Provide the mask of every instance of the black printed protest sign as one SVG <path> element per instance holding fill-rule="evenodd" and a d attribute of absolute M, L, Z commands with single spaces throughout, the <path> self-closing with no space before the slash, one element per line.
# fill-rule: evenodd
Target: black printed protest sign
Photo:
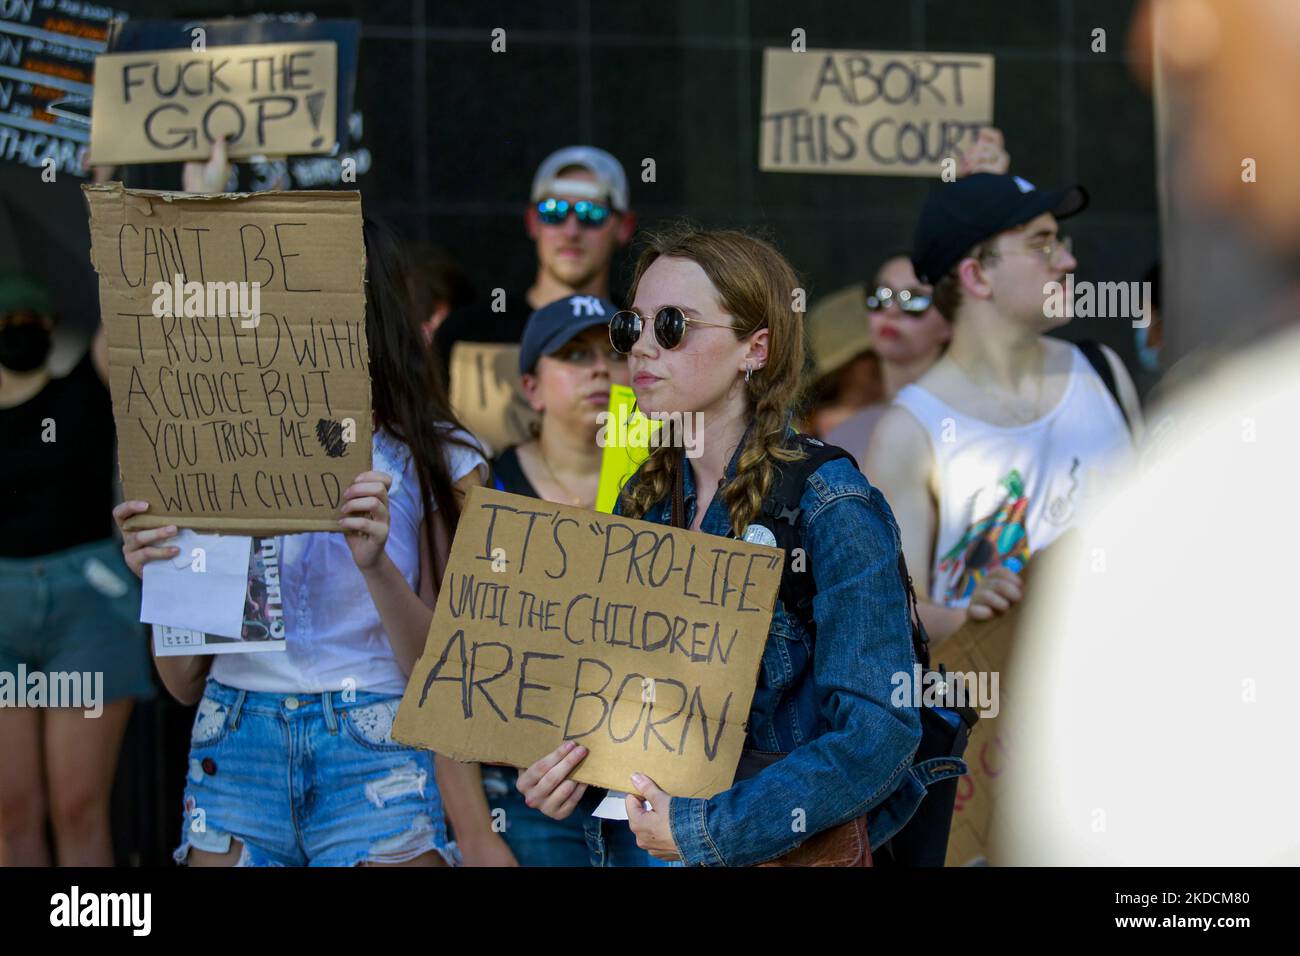
<path fill-rule="evenodd" d="M 171 50 L 100 55 L 95 61 L 90 158 L 98 165 L 206 159 L 214 141 L 227 136 L 230 157 L 327 153 L 336 146 L 336 47 L 330 41 L 226 46 L 199 50 Z"/>
<path fill-rule="evenodd" d="M 528 766 L 569 739 L 590 750 L 573 776 L 576 780 L 620 790 L 631 789 L 630 773 L 645 772 L 671 795 L 707 797 L 731 786 L 746 735 L 746 725 L 781 576 L 783 557 L 778 549 L 474 487 L 461 516 L 424 653 L 414 669 L 394 725 L 394 738 L 458 759 Z"/>
<path fill-rule="evenodd" d="M 127 522 L 132 529 L 172 524 L 197 530 L 255 535 L 336 530 L 342 491 L 371 464 L 371 398 L 366 331 L 361 203 L 358 192 L 290 192 L 207 196 L 132 190 L 112 184 L 82 187 L 89 204 L 93 263 L 99 278 L 101 312 L 108 338 L 111 388 L 125 498 L 149 501 L 151 508 Z"/>

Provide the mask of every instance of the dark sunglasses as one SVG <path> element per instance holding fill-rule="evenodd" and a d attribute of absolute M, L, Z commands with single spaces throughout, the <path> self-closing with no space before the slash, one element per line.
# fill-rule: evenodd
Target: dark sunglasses
<path fill-rule="evenodd" d="M 571 212 L 576 216 L 580 225 L 589 228 L 598 228 L 604 225 L 612 211 L 609 206 L 585 200 L 581 200 L 571 203 L 567 200 L 550 197 L 539 202 L 537 208 L 540 220 L 547 225 L 558 225 L 563 224 Z"/>
<path fill-rule="evenodd" d="M 672 350 L 681 344 L 688 324 L 710 327 L 735 329 L 735 326 L 710 323 L 686 317 L 680 308 L 670 306 L 659 309 L 654 318 L 654 331 L 657 342 L 663 349 Z M 636 311 L 622 310 L 613 315 L 609 324 L 610 343 L 616 351 L 623 354 L 630 353 L 642 335 L 643 319 Z"/>
<path fill-rule="evenodd" d="M 867 310 L 874 312 L 883 311 L 893 302 L 897 304 L 902 312 L 914 317 L 918 317 L 926 312 L 932 304 L 932 296 L 918 289 L 906 289 L 894 290 L 888 287 L 882 286 L 867 294 L 866 299 Z"/>

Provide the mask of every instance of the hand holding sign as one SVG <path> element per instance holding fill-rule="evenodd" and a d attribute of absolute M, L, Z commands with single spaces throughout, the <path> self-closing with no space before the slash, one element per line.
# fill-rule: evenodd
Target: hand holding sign
<path fill-rule="evenodd" d="M 190 161 L 184 164 L 182 176 L 182 188 L 186 193 L 213 194 L 223 191 L 230 174 L 231 167 L 228 158 L 226 137 L 219 137 L 212 145 L 212 150 L 207 162 Z"/>
<path fill-rule="evenodd" d="M 680 854 L 671 833 L 670 817 L 671 796 L 661 790 L 653 780 L 639 773 L 633 773 L 631 777 L 638 794 L 627 794 L 626 801 L 629 824 L 637 839 L 637 845 L 658 859 L 672 862 L 680 859 Z M 645 809 L 644 802 L 650 803 L 650 810 Z"/>
<path fill-rule="evenodd" d="M 524 797 L 527 806 L 537 809 L 550 818 L 558 820 L 566 819 L 577 806 L 586 792 L 588 786 L 572 779 L 568 776 L 589 753 L 586 747 L 568 741 L 519 773 L 516 787 Z"/>
<path fill-rule="evenodd" d="M 384 555 L 384 546 L 389 534 L 388 492 L 393 478 L 384 472 L 368 471 L 359 475 L 343 494 L 340 512 L 343 516 L 338 521 L 339 526 L 345 530 L 347 543 L 358 568 L 364 572 L 373 569 Z"/>
<path fill-rule="evenodd" d="M 148 501 L 124 501 L 116 506 L 111 513 L 123 537 L 123 554 L 127 565 L 138 578 L 143 578 L 143 565 L 149 561 L 175 557 L 180 552 L 177 547 L 162 544 L 178 534 L 178 528 L 172 525 L 137 531 L 127 531 L 125 525 L 128 517 L 148 511 Z"/>
<path fill-rule="evenodd" d="M 981 129 L 975 142 L 961 155 L 957 171 L 958 178 L 981 172 L 1004 174 L 1008 171 L 1010 164 L 1010 157 L 1004 146 L 1003 132 L 995 127 Z"/>

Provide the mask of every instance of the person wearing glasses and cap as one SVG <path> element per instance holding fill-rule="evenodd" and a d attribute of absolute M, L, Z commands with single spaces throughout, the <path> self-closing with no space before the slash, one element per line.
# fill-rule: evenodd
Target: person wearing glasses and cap
<path fill-rule="evenodd" d="M 846 448 L 861 461 L 875 426 L 896 394 L 904 386 L 917 380 L 938 360 L 951 337 L 951 324 L 933 305 L 933 288 L 917 278 L 907 250 L 892 253 L 878 268 L 868 288 L 858 283 L 844 300 L 844 308 L 852 307 L 855 320 L 861 325 L 862 308 L 865 303 L 867 321 L 861 333 L 871 343 L 879 397 L 836 421 L 831 427 L 817 433 L 829 443 Z M 957 174 L 961 178 L 978 172 L 1005 173 L 1011 164 L 1001 130 L 989 126 L 981 130 L 972 144 L 960 155 Z M 816 341 L 815 308 L 808 318 L 814 353 L 820 358 L 822 349 Z M 856 335 L 848 331 L 837 334 L 836 341 L 852 340 Z"/>
<path fill-rule="evenodd" d="M 876 426 L 862 466 L 890 502 L 902 531 L 904 551 L 922 597 L 921 614 L 934 643 L 945 640 L 967 620 L 987 620 L 1006 611 L 1023 596 L 1019 573 L 1032 552 L 1045 547 L 1073 523 L 1082 507 L 1134 463 L 1130 428 L 1139 428 L 1140 413 L 1133 383 L 1115 354 L 1103 346 L 1096 366 L 1078 347 L 1043 334 L 1065 322 L 1046 306 L 1051 282 L 1065 283 L 1076 267 L 1069 240 L 1059 236 L 1059 221 L 1084 210 L 1089 198 L 1081 186 L 1042 191 L 1019 176 L 979 173 L 936 189 L 923 208 L 914 237 L 912 260 L 919 280 L 933 284 L 935 306 L 953 325 L 947 352 L 917 382 L 903 386 Z M 1115 390 L 1102 377 L 1107 369 Z"/>
<path fill-rule="evenodd" d="M 438 328 L 434 341 L 444 363 L 448 361 L 455 341 L 519 343 L 531 312 L 566 296 L 583 295 L 610 298 L 611 262 L 616 252 L 630 241 L 637 222 L 630 207 L 628 181 L 621 163 L 607 151 L 591 146 L 567 146 L 547 156 L 534 175 L 525 221 L 527 232 L 535 247 L 537 264 L 533 284 L 523 291 L 507 291 L 503 311 L 495 312 L 489 306 L 455 312 Z"/>
<path fill-rule="evenodd" d="M 523 333 L 519 366 L 524 392 L 540 420 L 534 438 L 505 450 L 492 460 L 493 484 L 498 490 L 588 509 L 595 508 L 603 450 L 597 441 L 613 384 L 628 385 L 627 359 L 611 346 L 607 325 L 618 310 L 613 302 L 602 297 L 572 295 L 534 311 Z M 636 845 L 636 838 L 625 822 L 583 812 L 558 820 L 527 804 L 517 785 L 517 768 L 482 764 L 481 771 L 488 807 L 504 824 L 503 837 L 520 866 L 653 866 L 662 864 Z M 490 831 L 492 820 L 480 810 L 466 814 L 462 826 Z"/>

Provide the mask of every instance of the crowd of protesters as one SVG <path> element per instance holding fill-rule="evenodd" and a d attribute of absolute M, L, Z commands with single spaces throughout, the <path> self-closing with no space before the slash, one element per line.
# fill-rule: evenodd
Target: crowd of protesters
<path fill-rule="evenodd" d="M 590 145 L 565 147 L 541 161 L 523 215 L 537 260 L 534 282 L 489 306 L 471 303 L 462 272 L 440 251 L 406 247 L 381 222 L 365 219 L 366 322 L 374 414 L 373 465 L 344 492 L 338 531 L 283 536 L 281 543 L 287 641 L 284 653 L 154 658 L 167 693 L 196 708 L 175 860 L 186 865 L 629 866 L 904 863 L 897 841 L 934 783 L 915 764 L 924 729 L 917 708 L 891 702 L 891 675 L 912 671 L 920 624 L 937 647 L 968 623 L 992 620 L 1025 598 L 1024 567 L 1134 471 L 1145 425 L 1131 375 L 1110 347 L 1049 335 L 1066 321 L 1045 307 L 1045 289 L 1078 267 L 1062 224 L 1089 205 L 1084 187 L 1040 188 L 1015 173 L 998 131 L 989 129 L 962 159 L 960 178 L 936 187 L 918 212 L 910 247 L 860 265 L 865 281 L 821 298 L 806 315 L 792 307 L 800 275 L 771 242 L 740 231 L 686 226 L 640 233 L 625 171 L 614 155 Z M 734 785 L 708 799 L 671 794 L 638 773 L 616 794 L 573 779 L 588 750 L 573 740 L 521 767 L 466 764 L 394 741 L 392 721 L 426 636 L 465 495 L 476 485 L 593 509 L 601 476 L 600 418 L 614 385 L 629 386 L 645 415 L 698 414 L 704 428 L 698 458 L 669 442 L 655 448 L 617 496 L 616 514 L 746 540 L 802 461 L 793 530 L 812 570 L 806 607 L 782 596 L 774 612 Z M 107 799 L 131 703 L 152 692 L 145 639 L 137 617 L 143 565 L 177 555 L 175 526 L 129 531 L 123 525 L 149 505 L 128 499 L 111 508 L 112 422 L 102 333 L 69 375 L 55 378 L 48 365 L 54 316 L 48 292 L 19 275 L 0 279 L 0 429 L 4 434 L 5 535 L 0 536 L 0 669 L 103 671 L 106 719 L 88 722 L 63 709 L 0 711 L 0 864 L 111 863 Z M 517 345 L 517 394 L 532 416 L 526 436 L 494 448 L 452 404 L 458 343 Z M 226 176 L 223 155 L 185 170 L 188 190 L 215 192 Z M 639 250 L 625 294 L 614 289 L 613 257 L 631 243 Z M 1142 370 L 1155 372 L 1158 333 L 1140 340 Z M 48 418 L 77 433 L 50 444 L 39 436 Z M 371 799 L 376 779 L 389 782 L 385 800 Z"/>

